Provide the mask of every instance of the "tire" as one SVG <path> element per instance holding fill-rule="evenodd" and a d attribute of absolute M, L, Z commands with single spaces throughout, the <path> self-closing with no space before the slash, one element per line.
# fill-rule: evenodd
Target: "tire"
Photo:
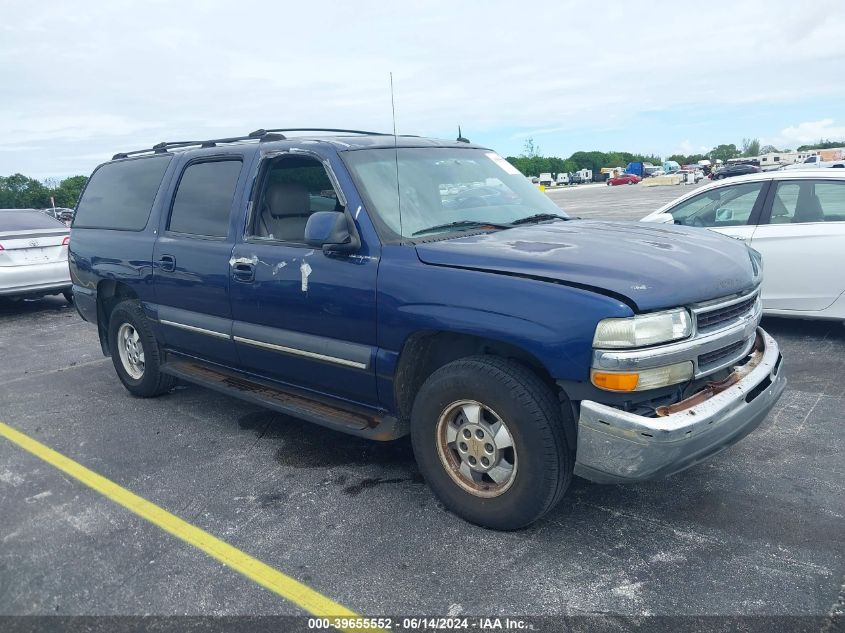
<path fill-rule="evenodd" d="M 421 472 L 435 494 L 449 510 L 471 523 L 499 530 L 516 530 L 527 526 L 541 517 L 556 505 L 567 489 L 572 478 L 573 456 L 564 436 L 564 424 L 573 422 L 566 420 L 556 394 L 533 373 L 518 363 L 491 356 L 476 356 L 457 360 L 435 371 L 425 382 L 416 396 L 411 415 L 411 438 L 415 456 Z M 468 460 L 476 459 L 477 468 L 492 445 L 493 462 L 485 473 L 471 472 Z M 504 423 L 506 434 L 503 442 L 501 432 L 493 432 L 498 426 L 498 420 Z M 465 437 L 473 444 L 463 446 L 463 457 L 459 452 L 460 440 Z M 450 428 L 455 439 L 452 444 L 447 444 Z M 481 414 L 469 415 L 477 405 Z M 482 422 L 473 427 L 473 418 Z M 487 472 L 496 474 L 495 480 Z"/>
<path fill-rule="evenodd" d="M 120 303 L 112 310 L 109 321 L 108 338 L 113 363 L 118 376 L 126 389 L 132 394 L 139 397 L 153 397 L 169 392 L 175 384 L 175 379 L 171 376 L 161 373 L 160 368 L 163 355 L 138 300 L 127 300 Z M 134 340 L 133 353 L 127 350 L 122 339 L 127 335 Z"/>
<path fill-rule="evenodd" d="M 69 304 L 73 304 L 74 300 L 74 298 L 72 290 L 66 290 L 61 293 Z"/>

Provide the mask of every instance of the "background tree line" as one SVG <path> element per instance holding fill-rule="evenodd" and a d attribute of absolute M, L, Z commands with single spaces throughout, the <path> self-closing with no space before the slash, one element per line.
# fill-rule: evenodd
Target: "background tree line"
<path fill-rule="evenodd" d="M 88 178 L 84 176 L 73 176 L 62 180 L 50 179 L 43 182 L 20 174 L 14 174 L 7 177 L 0 176 L 0 208 L 48 208 L 52 206 L 50 199 L 52 195 L 56 207 L 74 208 L 81 192 Z"/>
<path fill-rule="evenodd" d="M 556 173 L 571 173 L 585 168 L 597 173 L 604 167 L 624 167 L 630 162 L 640 161 L 649 162 L 655 165 L 662 165 L 663 159 L 659 156 L 621 152 L 579 151 L 574 153 L 568 158 L 541 155 L 540 148 L 529 137 L 521 156 L 508 156 L 507 160 L 526 176 L 536 176 L 543 172 Z M 682 165 L 693 164 L 705 159 L 714 162 L 718 160 L 725 162 L 730 159 L 756 156 L 772 152 L 788 152 L 793 150 L 787 149 L 779 149 L 772 145 L 762 145 L 757 138 L 744 138 L 739 147 L 735 144 L 719 144 L 706 153 L 684 155 L 680 154 L 669 155 L 665 160 L 674 161 Z M 802 145 L 796 151 L 805 151 L 811 149 L 825 149 L 843 146 L 845 141 L 832 141 L 823 139 L 814 144 Z"/>
<path fill-rule="evenodd" d="M 661 158 L 657 156 L 623 152 L 577 151 L 568 158 L 564 159 L 559 157 L 541 155 L 539 148 L 530 137 L 526 142 L 523 152 L 520 156 L 510 156 L 505 158 L 526 176 L 531 175 L 535 176 L 541 173 L 570 173 L 585 169 L 589 169 L 598 174 L 602 167 L 625 166 L 630 162 L 641 161 L 662 164 Z"/>

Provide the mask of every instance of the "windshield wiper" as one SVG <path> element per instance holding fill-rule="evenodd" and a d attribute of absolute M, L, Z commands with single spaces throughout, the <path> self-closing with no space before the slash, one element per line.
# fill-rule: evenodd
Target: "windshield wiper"
<path fill-rule="evenodd" d="M 475 228 L 487 226 L 502 229 L 510 228 L 510 225 L 502 223 L 470 220 L 461 220 L 448 223 L 437 225 L 416 231 L 411 235 L 414 236 L 421 235 L 421 234 L 454 228 Z"/>
<path fill-rule="evenodd" d="M 569 217 L 551 213 L 538 213 L 533 215 L 518 219 L 511 223 L 512 226 L 524 224 L 537 223 L 544 221 L 559 219 L 560 220 L 569 220 Z"/>

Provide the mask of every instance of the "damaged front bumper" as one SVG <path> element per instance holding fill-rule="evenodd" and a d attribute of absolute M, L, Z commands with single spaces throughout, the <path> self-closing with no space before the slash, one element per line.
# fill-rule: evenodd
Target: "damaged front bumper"
<path fill-rule="evenodd" d="M 776 341 L 759 327 L 755 346 L 747 362 L 736 367 L 731 375 L 723 381 L 709 386 L 684 401 L 658 409 L 657 417 L 646 417 L 588 400 L 581 401 L 577 443 L 575 474 L 598 483 L 620 483 L 646 480 L 669 475 L 689 467 L 743 438 L 761 423 L 782 393 L 786 384 L 781 365 L 781 357 Z"/>

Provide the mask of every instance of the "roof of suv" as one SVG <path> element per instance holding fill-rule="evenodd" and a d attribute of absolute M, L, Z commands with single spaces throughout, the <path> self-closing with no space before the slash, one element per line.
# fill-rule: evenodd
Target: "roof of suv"
<path fill-rule="evenodd" d="M 338 151 L 402 147 L 448 147 L 484 149 L 479 145 L 473 144 L 462 138 L 455 141 L 407 135 L 397 135 L 382 133 L 339 130 L 324 130 L 328 133 L 309 134 L 289 137 L 279 133 L 299 130 L 258 130 L 245 136 L 195 141 L 161 142 L 148 149 L 136 150 L 114 154 L 113 160 L 139 155 L 190 152 L 211 149 L 217 152 L 228 147 L 241 147 L 245 144 L 253 145 L 257 143 L 266 150 L 284 150 L 302 144 L 326 143 L 335 146 Z M 306 133 L 313 130 L 300 130 Z"/>

